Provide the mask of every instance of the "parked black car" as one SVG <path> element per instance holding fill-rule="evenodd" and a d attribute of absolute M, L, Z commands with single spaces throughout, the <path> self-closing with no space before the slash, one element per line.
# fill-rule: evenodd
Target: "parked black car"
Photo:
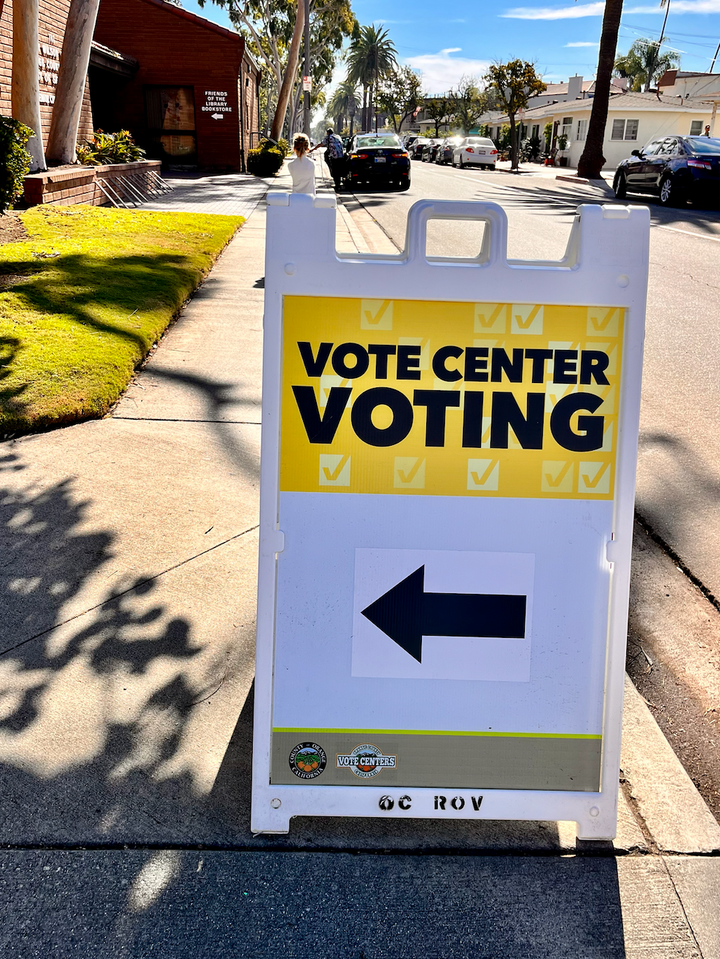
<path fill-rule="evenodd" d="M 690 200 L 696 203 L 718 202 L 720 198 L 720 139 L 701 136 L 677 136 L 673 135 L 654 140 L 640 150 L 633 150 L 630 158 L 623 160 L 616 170 L 613 186 L 616 197 L 622 199 L 630 192 L 658 195 L 661 203 L 667 206 L 684 203 Z"/>
<path fill-rule="evenodd" d="M 354 137 L 348 157 L 348 165 L 347 178 L 352 186 L 360 183 L 385 184 L 395 185 L 402 190 L 407 190 L 410 185 L 410 159 L 396 134 L 360 134 Z"/>
<path fill-rule="evenodd" d="M 434 162 L 438 150 L 442 142 L 441 140 L 437 139 L 427 139 L 421 158 L 423 162 Z"/>
<path fill-rule="evenodd" d="M 449 137 L 444 140 L 438 150 L 435 156 L 435 162 L 441 165 L 446 164 L 452 164 L 453 160 L 453 149 L 462 141 L 462 137 Z"/>

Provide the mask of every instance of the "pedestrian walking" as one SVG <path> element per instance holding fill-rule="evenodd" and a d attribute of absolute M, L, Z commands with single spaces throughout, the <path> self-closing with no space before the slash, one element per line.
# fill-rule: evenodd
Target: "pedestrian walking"
<path fill-rule="evenodd" d="M 293 150 L 295 157 L 289 161 L 288 167 L 292 180 L 292 192 L 305 193 L 315 196 L 315 163 L 309 158 L 310 146 L 308 137 L 304 134 L 297 134 L 293 141 Z"/>
<path fill-rule="evenodd" d="M 344 171 L 344 151 L 342 142 L 339 137 L 335 134 L 332 128 L 328 128 L 326 137 L 309 152 L 313 152 L 323 146 L 325 147 L 325 159 L 334 182 L 336 191 L 339 191 Z"/>

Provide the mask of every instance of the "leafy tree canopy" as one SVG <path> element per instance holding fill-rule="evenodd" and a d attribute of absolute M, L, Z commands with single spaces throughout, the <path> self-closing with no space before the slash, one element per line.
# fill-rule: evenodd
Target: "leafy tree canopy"
<path fill-rule="evenodd" d="M 382 80 L 378 90 L 377 101 L 380 109 L 387 113 L 391 119 L 396 133 L 399 131 L 406 119 L 415 113 L 422 101 L 422 82 L 420 76 L 409 67 L 405 66 L 392 71 L 387 77 Z"/>
<path fill-rule="evenodd" d="M 659 43 L 648 38 L 640 38 L 632 44 L 627 54 L 619 57 L 615 60 L 614 71 L 618 76 L 626 78 L 630 81 L 629 85 L 631 90 L 648 92 L 653 85 L 657 82 L 665 71 L 679 67 L 680 63 L 680 57 L 672 53 L 661 53 Z"/>

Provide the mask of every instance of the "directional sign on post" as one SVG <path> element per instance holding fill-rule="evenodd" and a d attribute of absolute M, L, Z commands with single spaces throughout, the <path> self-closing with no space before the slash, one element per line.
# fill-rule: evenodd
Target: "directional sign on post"
<path fill-rule="evenodd" d="M 625 643 L 650 219 L 643 208 L 580 207 L 563 261 L 534 263 L 506 259 L 506 215 L 496 204 L 421 201 L 411 209 L 405 252 L 396 256 L 350 256 L 335 253 L 335 198 L 276 194 L 268 198 L 260 556 L 252 827 L 255 832 L 286 832 L 294 815 L 574 820 L 582 838 L 611 838 L 615 832 Z M 429 218 L 482 219 L 486 225 L 482 252 L 472 260 L 427 257 L 425 244 Z"/>

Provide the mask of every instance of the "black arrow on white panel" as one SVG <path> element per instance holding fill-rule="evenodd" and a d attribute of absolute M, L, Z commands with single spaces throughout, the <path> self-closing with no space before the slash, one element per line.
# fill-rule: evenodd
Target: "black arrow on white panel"
<path fill-rule="evenodd" d="M 525 635 L 527 597 L 523 595 L 448 593 L 424 592 L 424 564 L 362 611 L 363 615 L 417 661 L 422 662 L 422 636 L 497 638 L 523 639 Z"/>

